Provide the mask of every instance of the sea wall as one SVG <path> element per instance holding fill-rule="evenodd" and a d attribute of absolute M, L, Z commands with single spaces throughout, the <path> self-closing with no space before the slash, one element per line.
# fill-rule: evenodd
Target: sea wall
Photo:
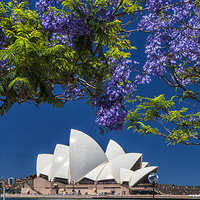
<path fill-rule="evenodd" d="M 100 195 L 31 195 L 13 194 L 6 194 L 5 198 L 28 198 L 47 199 L 152 199 L 152 195 L 108 195 L 104 196 Z M 198 195 L 189 196 L 187 195 L 155 195 L 154 199 L 200 199 L 200 196 Z M 2 197 L 3 197 L 2 193 L 1 196 Z"/>

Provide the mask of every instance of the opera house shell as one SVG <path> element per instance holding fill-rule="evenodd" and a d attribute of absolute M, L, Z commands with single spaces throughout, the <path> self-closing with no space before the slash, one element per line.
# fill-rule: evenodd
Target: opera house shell
<path fill-rule="evenodd" d="M 143 162 L 143 155 L 140 153 L 125 153 L 123 149 L 119 144 L 112 140 L 109 141 L 106 151 L 104 152 L 97 142 L 90 137 L 86 134 L 80 131 L 72 129 L 70 135 L 69 146 L 65 145 L 57 144 L 54 151 L 54 154 L 39 154 L 37 158 L 37 177 L 40 177 L 42 175 L 48 177 L 48 181 L 52 182 L 59 178 L 67 180 L 68 184 L 72 183 L 75 184 L 83 182 L 110 182 L 112 181 L 119 184 L 124 184 L 125 182 L 127 186 L 131 187 L 135 185 L 145 179 L 149 174 L 153 172 L 157 172 L 158 168 L 157 166 L 150 166 L 148 162 Z"/>

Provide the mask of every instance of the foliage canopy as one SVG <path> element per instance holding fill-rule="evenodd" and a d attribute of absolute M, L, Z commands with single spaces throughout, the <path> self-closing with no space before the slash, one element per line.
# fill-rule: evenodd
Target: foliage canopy
<path fill-rule="evenodd" d="M 48 103 L 61 109 L 68 100 L 88 99 L 88 104 L 96 109 L 97 121 L 102 133 L 106 130 L 122 130 L 124 123 L 131 129 L 139 133 L 160 135 L 166 138 L 169 143 L 179 143 L 195 145 L 199 145 L 200 114 L 199 110 L 200 96 L 199 88 L 200 62 L 200 42 L 199 38 L 200 32 L 200 13 L 198 0 L 183 1 L 157 0 L 138 1 L 126 0 L 86 0 L 82 1 L 76 0 L 37 0 L 36 5 L 36 10 L 31 10 L 28 2 L 12 0 L 7 4 L 0 2 L 0 102 L 1 100 L 0 111 L 1 116 L 7 113 L 14 103 L 20 104 L 26 102 L 37 106 L 42 103 Z M 174 92 L 167 101 L 164 94 L 152 98 L 148 97 L 136 96 L 134 92 L 140 84 L 150 83 L 153 75 L 164 81 L 165 84 L 174 89 Z M 143 67 L 136 67 L 136 62 L 129 60 L 131 49 L 135 49 L 129 41 L 130 34 L 137 31 L 148 33 L 145 49 L 147 60 Z M 125 103 L 132 106 L 131 110 L 126 110 Z M 137 74 L 131 76 L 133 72 Z"/>

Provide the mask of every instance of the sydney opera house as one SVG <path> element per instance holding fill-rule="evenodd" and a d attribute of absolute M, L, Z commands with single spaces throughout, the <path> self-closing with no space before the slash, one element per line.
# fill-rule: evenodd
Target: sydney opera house
<path fill-rule="evenodd" d="M 117 194 L 126 195 L 132 193 L 136 187 L 143 184 L 144 185 L 148 183 L 148 175 L 153 172 L 157 173 L 158 167 L 149 165 L 149 162 L 143 162 L 143 155 L 140 153 L 125 153 L 123 149 L 119 144 L 112 140 L 109 141 L 105 153 L 96 141 L 86 134 L 80 131 L 72 129 L 70 135 L 69 146 L 65 145 L 57 144 L 53 154 L 39 154 L 37 158 L 37 167 L 36 165 L 37 175 L 30 176 L 28 181 L 22 189 L 21 194 L 71 194 L 73 193 L 85 195 L 94 194 L 102 194 L 106 193 L 111 194 Z"/>

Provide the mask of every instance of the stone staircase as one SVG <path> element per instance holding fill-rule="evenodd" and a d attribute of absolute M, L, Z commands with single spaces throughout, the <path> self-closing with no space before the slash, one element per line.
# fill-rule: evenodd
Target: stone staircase
<path fill-rule="evenodd" d="M 37 190 L 31 185 L 27 183 L 26 183 L 29 188 L 35 192 L 37 193 L 35 194 L 43 194 Z"/>

